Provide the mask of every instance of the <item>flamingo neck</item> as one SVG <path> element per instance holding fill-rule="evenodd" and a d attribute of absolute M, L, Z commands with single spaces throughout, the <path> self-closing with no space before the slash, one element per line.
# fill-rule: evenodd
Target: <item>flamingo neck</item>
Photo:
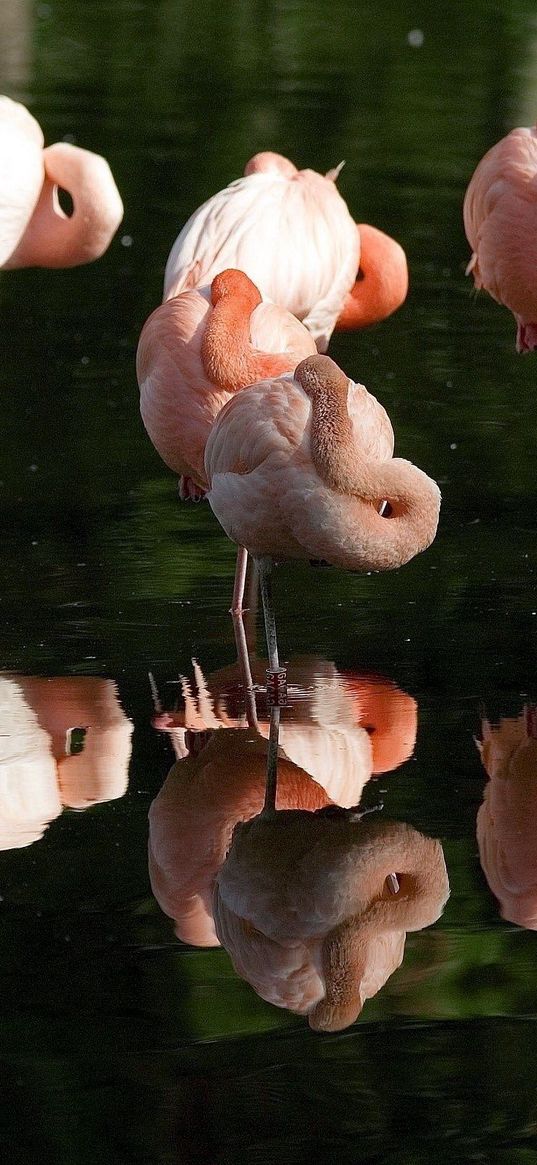
<path fill-rule="evenodd" d="M 409 462 L 398 458 L 382 462 L 368 460 L 359 445 L 348 414 L 347 399 L 349 381 L 329 357 L 317 356 L 301 362 L 295 371 L 295 376 L 312 402 L 310 445 L 312 462 L 320 478 L 331 491 L 362 501 L 359 516 L 364 548 L 364 569 L 395 569 L 431 544 L 436 532 L 440 503 L 440 492 L 435 482 Z M 383 501 L 388 501 L 387 518 L 379 512 Z"/>
<path fill-rule="evenodd" d="M 295 362 L 292 356 L 261 352 L 254 347 L 250 338 L 250 321 L 252 313 L 261 301 L 260 293 L 254 288 L 255 295 L 240 293 L 223 295 L 215 304 L 208 320 L 201 346 L 201 357 L 206 377 L 219 389 L 232 393 L 258 381 L 292 371 Z"/>
<path fill-rule="evenodd" d="M 358 229 L 360 237 L 360 263 L 358 275 L 353 287 L 347 295 L 336 324 L 336 331 L 359 329 L 380 321 L 394 312 L 405 300 L 408 289 L 408 269 L 404 250 L 394 239 L 368 224 L 359 224 Z"/>
<path fill-rule="evenodd" d="M 107 162 L 99 156 L 66 143 L 58 143 L 44 150 L 45 176 L 38 203 L 26 230 L 7 267 L 41 266 L 53 268 L 68 267 L 91 261 L 101 256 L 108 246 L 123 216 L 123 205 Z M 70 216 L 62 210 L 58 197 L 58 187 L 68 192 L 73 202 L 73 210 Z"/>

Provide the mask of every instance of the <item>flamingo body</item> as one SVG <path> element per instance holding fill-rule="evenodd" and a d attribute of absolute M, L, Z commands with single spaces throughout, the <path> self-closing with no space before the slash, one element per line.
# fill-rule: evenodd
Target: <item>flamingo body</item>
<path fill-rule="evenodd" d="M 205 468 L 210 485 L 209 502 L 229 537 L 257 557 L 323 559 L 335 566 L 358 571 L 391 569 L 401 565 L 430 544 L 436 531 L 440 501 L 439 488 L 421 471 L 402 459 L 392 459 L 393 432 L 385 411 L 363 386 L 352 383 L 327 357 L 319 356 L 303 361 L 294 374 L 258 384 L 226 405 L 211 431 L 206 448 Z M 384 519 L 378 512 L 384 498 L 390 502 L 392 517 Z"/>
<path fill-rule="evenodd" d="M 479 162 L 466 191 L 463 209 L 465 229 L 473 254 L 467 270 L 472 272 L 476 288 L 483 288 L 498 302 L 511 310 L 517 323 L 517 351 L 522 352 L 534 350 L 537 346 L 537 279 L 535 274 L 537 258 L 537 127 L 515 129 L 490 149 Z"/>
<path fill-rule="evenodd" d="M 268 153 L 258 155 L 247 164 L 245 176 L 235 181 L 204 203 L 190 218 L 174 243 L 166 265 L 164 295 L 165 300 L 192 286 L 206 287 L 223 268 L 237 268 L 245 272 L 258 287 L 263 297 L 286 308 L 308 328 L 320 350 L 325 350 L 346 297 L 353 287 L 360 260 L 360 237 L 345 202 L 337 190 L 334 179 L 308 169 L 300 171 L 284 157 Z"/>
<path fill-rule="evenodd" d="M 44 149 L 43 134 L 38 124 L 24 106 L 2 95 L 0 99 L 0 157 L 2 164 L 2 177 L 0 181 L 0 266 L 8 269 L 33 266 L 68 267 L 92 261 L 102 255 L 107 248 L 123 216 L 123 206 L 108 163 L 100 156 L 67 143 L 57 143 Z M 73 201 L 72 215 L 66 215 L 59 204 L 58 186 L 68 191 Z"/>

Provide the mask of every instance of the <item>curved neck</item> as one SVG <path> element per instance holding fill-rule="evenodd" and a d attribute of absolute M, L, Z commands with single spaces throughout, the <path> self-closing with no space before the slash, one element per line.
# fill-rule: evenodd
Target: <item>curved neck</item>
<path fill-rule="evenodd" d="M 201 357 L 205 373 L 212 384 L 225 391 L 232 393 L 258 381 L 293 371 L 297 359 L 291 355 L 261 352 L 252 345 L 250 337 L 250 321 L 253 311 L 262 301 L 258 289 L 253 289 L 252 294 L 241 292 L 225 294 L 215 303 L 207 323 L 201 346 Z"/>
<path fill-rule="evenodd" d="M 431 544 L 437 529 L 440 504 L 440 493 L 435 482 L 408 461 L 398 458 L 382 462 L 367 460 L 361 452 L 349 417 L 347 405 L 348 381 L 344 377 L 345 382 L 325 379 L 306 389 L 312 401 L 311 441 L 311 457 L 318 474 L 328 487 L 341 494 L 358 499 L 364 503 L 359 519 L 370 569 L 391 569 L 400 565 Z M 389 503 L 386 518 L 378 512 L 384 500 Z"/>
<path fill-rule="evenodd" d="M 58 143 L 44 150 L 45 178 L 37 206 L 20 243 L 13 254 L 8 265 L 12 267 L 41 266 L 53 268 L 68 267 L 91 261 L 101 256 L 108 246 L 123 216 L 123 206 L 108 164 L 104 158 L 66 143 Z M 71 216 L 64 213 L 58 200 L 58 188 L 62 188 L 72 197 L 73 209 Z"/>
<path fill-rule="evenodd" d="M 363 1007 L 362 981 L 374 967 L 377 940 L 382 935 L 390 935 L 393 943 L 391 961 L 382 981 L 399 965 L 406 932 L 420 929 L 435 922 L 441 914 L 449 893 L 449 885 L 441 844 L 405 826 L 394 824 L 393 829 L 380 827 L 385 836 L 376 838 L 380 848 L 373 875 L 377 892 L 368 907 L 358 914 L 345 920 L 328 935 L 322 945 L 322 967 L 325 984 L 325 995 L 309 1016 L 310 1025 L 316 1030 L 339 1031 L 354 1021 Z M 393 896 L 386 887 L 385 878 L 394 870 L 397 874 L 399 892 Z M 373 861 L 369 850 L 368 863 Z M 367 876 L 367 867 L 364 871 L 364 882 Z"/>
<path fill-rule="evenodd" d="M 362 328 L 384 319 L 395 311 L 405 300 L 408 290 L 408 268 L 404 250 L 394 239 L 368 224 L 358 224 L 360 238 L 360 264 L 357 278 L 353 287 L 347 296 L 337 320 L 335 330 L 342 331 Z"/>

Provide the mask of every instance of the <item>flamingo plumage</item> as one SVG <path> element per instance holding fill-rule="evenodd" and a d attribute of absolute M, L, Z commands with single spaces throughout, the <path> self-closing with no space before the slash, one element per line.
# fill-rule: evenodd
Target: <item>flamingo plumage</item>
<path fill-rule="evenodd" d="M 174 296 L 155 310 L 144 325 L 137 350 L 137 374 L 140 387 L 140 408 L 145 427 L 155 447 L 166 464 L 181 476 L 181 496 L 199 498 L 207 488 L 204 461 L 205 446 L 212 424 L 224 405 L 236 393 L 264 377 L 291 371 L 302 357 L 316 351 L 308 331 L 287 311 L 274 304 L 263 303 L 259 291 L 242 271 L 226 270 L 213 279 L 210 291 L 189 290 Z"/>
<path fill-rule="evenodd" d="M 472 176 L 465 194 L 463 209 L 465 231 L 473 253 L 466 273 L 472 273 L 476 289 L 483 288 L 499 303 L 507 307 L 514 315 L 517 327 L 516 346 L 518 352 L 534 351 L 537 346 L 537 145 L 537 126 L 515 128 L 491 148 L 482 158 Z"/>
<path fill-rule="evenodd" d="M 0 267 L 7 269 L 30 267 L 64 268 L 94 261 L 105 252 L 123 217 L 123 205 L 108 163 L 103 157 L 62 141 L 46 148 L 40 126 L 24 106 L 5 96 L 0 96 L 0 158 L 3 166 L 0 184 Z M 68 216 L 59 205 L 58 188 L 66 190 L 72 198 L 72 213 Z"/>
<path fill-rule="evenodd" d="M 301 362 L 293 375 L 267 380 L 229 401 L 218 417 L 207 440 L 205 466 L 210 485 L 209 502 L 228 536 L 260 560 L 294 558 L 320 559 L 340 568 L 357 571 L 396 569 L 430 545 L 436 533 L 441 495 L 436 483 L 408 461 L 392 458 L 393 432 L 385 411 L 363 386 L 355 384 L 326 356 L 312 356 Z M 378 512 L 386 500 L 389 508 Z"/>
<path fill-rule="evenodd" d="M 309 328 L 319 351 L 325 351 L 334 328 L 362 327 L 388 316 L 405 300 L 408 286 L 407 260 L 400 245 L 382 232 L 363 224 L 357 227 L 335 185 L 340 166 L 322 175 L 310 169 L 299 170 L 286 157 L 267 151 L 255 155 L 246 165 L 244 176 L 210 198 L 189 219 L 173 245 L 165 269 L 164 300 L 188 288 L 206 288 L 222 269 L 231 267 L 243 270 L 255 283 L 263 297 L 288 309 Z"/>

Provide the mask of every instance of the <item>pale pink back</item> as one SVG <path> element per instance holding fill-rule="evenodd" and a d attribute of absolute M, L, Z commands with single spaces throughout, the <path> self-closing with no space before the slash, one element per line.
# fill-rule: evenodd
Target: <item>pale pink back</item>
<path fill-rule="evenodd" d="M 258 287 L 263 297 L 286 308 L 306 325 L 320 350 L 325 350 L 346 296 L 354 283 L 359 263 L 359 236 L 346 204 L 337 191 L 334 181 L 311 170 L 295 171 L 294 166 L 290 174 L 276 168 L 250 173 L 234 182 L 204 203 L 187 222 L 171 250 L 165 273 L 164 298 L 168 299 L 189 286 L 208 287 L 217 273 L 227 268 L 237 268 L 245 272 Z"/>
<path fill-rule="evenodd" d="M 17 246 L 37 205 L 45 174 L 43 155 L 44 138 L 38 123 L 22 105 L 4 96 L 0 96 L 0 154 L 1 166 L 0 189 L 0 267 L 6 263 Z"/>

